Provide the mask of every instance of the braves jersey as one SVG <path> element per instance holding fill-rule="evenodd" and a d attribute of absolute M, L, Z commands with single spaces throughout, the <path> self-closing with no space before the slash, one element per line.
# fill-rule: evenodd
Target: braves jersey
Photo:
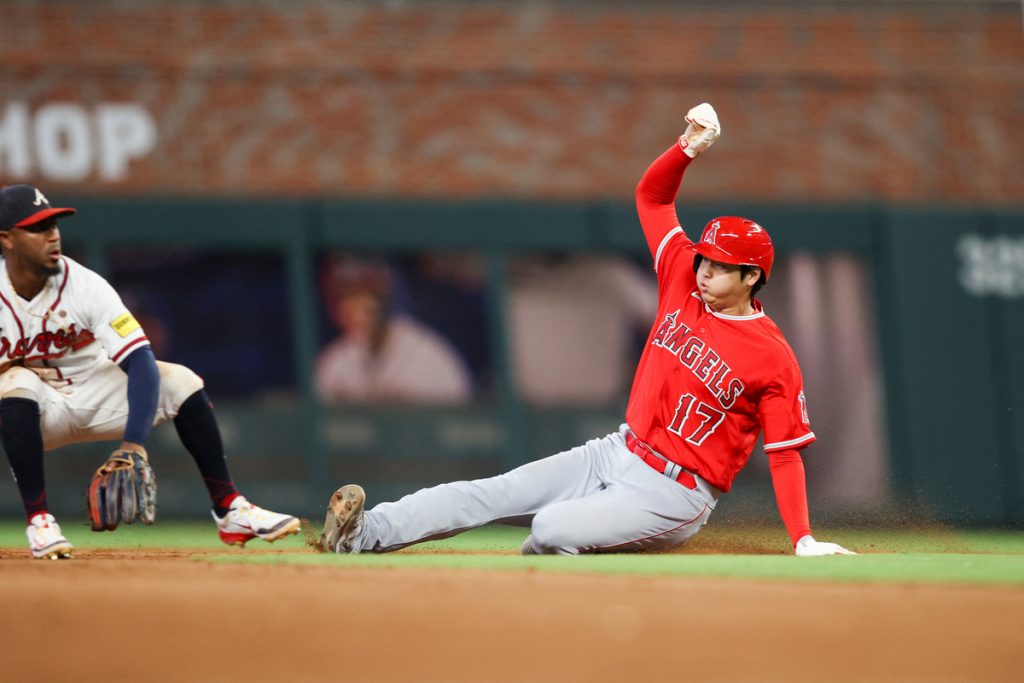
<path fill-rule="evenodd" d="M 149 343 L 140 325 L 126 308 L 115 290 L 99 275 L 64 255 L 60 262 L 58 274 L 49 278 L 43 289 L 30 301 L 24 301 L 14 290 L 7 272 L 6 262 L 0 259 L 0 368 L 23 365 L 37 371 L 50 384 L 59 388 L 81 383 L 98 368 L 111 362 L 120 362 L 132 351 Z"/>
<path fill-rule="evenodd" d="M 677 218 L 674 201 L 684 171 L 690 160 L 676 145 L 651 165 L 637 190 L 637 206 L 645 236 L 654 259 L 659 291 L 659 310 L 635 374 L 625 420 L 638 438 L 667 458 L 696 473 L 725 493 L 730 490 L 734 477 L 746 463 L 762 430 L 766 452 L 804 447 L 816 439 L 810 429 L 801 374 L 795 355 L 778 328 L 755 299 L 753 315 L 735 316 L 714 312 L 700 297 L 693 268 L 695 253 Z"/>

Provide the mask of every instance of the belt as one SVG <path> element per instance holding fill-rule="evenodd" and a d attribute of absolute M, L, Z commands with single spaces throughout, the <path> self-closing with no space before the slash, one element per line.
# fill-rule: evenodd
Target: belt
<path fill-rule="evenodd" d="M 697 486 L 694 474 L 684 469 L 677 463 L 671 461 L 655 451 L 628 429 L 625 436 L 626 447 L 657 472 L 675 481 L 688 489 L 695 490 Z"/>

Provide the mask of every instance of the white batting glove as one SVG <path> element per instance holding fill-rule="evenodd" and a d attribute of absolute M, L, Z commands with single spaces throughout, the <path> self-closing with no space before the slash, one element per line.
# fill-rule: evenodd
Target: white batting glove
<path fill-rule="evenodd" d="M 806 535 L 798 540 L 795 550 L 795 554 L 800 557 L 810 557 L 832 555 L 856 555 L 856 553 L 834 543 L 817 541 L 810 535 Z"/>
<path fill-rule="evenodd" d="M 719 137 L 722 129 L 717 114 L 712 106 L 708 103 L 702 103 L 689 110 L 685 118 L 688 124 L 687 128 L 679 140 L 679 144 L 685 154 L 692 158 L 695 158 L 710 147 Z"/>

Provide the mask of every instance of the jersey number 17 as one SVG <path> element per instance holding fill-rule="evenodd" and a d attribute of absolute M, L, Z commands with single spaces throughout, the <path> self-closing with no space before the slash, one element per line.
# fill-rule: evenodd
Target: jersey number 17
<path fill-rule="evenodd" d="M 684 438 L 689 443 L 699 447 L 712 434 L 725 419 L 725 413 L 699 400 L 693 394 L 682 394 L 680 398 L 673 418 L 667 430 Z"/>

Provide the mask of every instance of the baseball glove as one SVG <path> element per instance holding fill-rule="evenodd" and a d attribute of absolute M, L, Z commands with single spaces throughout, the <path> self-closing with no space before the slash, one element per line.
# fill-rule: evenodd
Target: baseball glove
<path fill-rule="evenodd" d="M 144 455 L 137 452 L 119 449 L 114 452 L 92 477 L 86 498 L 92 531 L 114 531 L 121 521 L 130 524 L 137 520 L 148 525 L 154 523 L 156 511 L 156 487 L 155 476 Z"/>

